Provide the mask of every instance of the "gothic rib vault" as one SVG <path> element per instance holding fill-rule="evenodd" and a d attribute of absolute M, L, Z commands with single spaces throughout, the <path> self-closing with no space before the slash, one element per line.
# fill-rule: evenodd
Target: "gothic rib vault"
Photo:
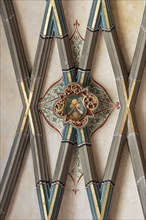
<path fill-rule="evenodd" d="M 84 173 L 85 183 L 94 220 L 95 219 L 107 219 L 108 217 L 110 203 L 119 165 L 124 143 L 127 137 L 131 156 L 141 203 L 143 208 L 144 216 L 146 215 L 145 204 L 145 194 L 146 190 L 145 173 L 145 161 L 142 150 L 139 134 L 133 109 L 135 104 L 145 64 L 145 52 L 146 48 L 145 29 L 145 17 L 143 18 L 136 50 L 129 79 L 121 51 L 119 45 L 110 8 L 108 1 L 93 1 L 91 12 L 85 38 L 81 59 L 77 71 L 74 64 L 65 19 L 60 1 L 51 0 L 47 2 L 46 9 L 37 51 L 32 73 L 30 78 L 16 18 L 14 9 L 11 1 L 1 1 L 1 15 L 13 60 L 17 80 L 24 107 L 10 156 L 11 163 L 8 163 L 2 181 L 2 198 L 1 203 L 2 211 L 1 215 L 4 220 L 10 202 L 12 193 L 20 171 L 22 160 L 29 134 L 30 136 L 37 190 L 42 219 L 56 219 L 58 214 L 66 180 L 70 161 L 76 141 L 78 146 Z M 39 114 L 37 108 L 44 76 L 46 71 L 47 63 L 52 42 L 54 31 L 56 36 L 60 55 L 64 82 L 66 88 L 71 85 L 79 85 L 83 88 L 89 87 L 91 69 L 97 36 L 101 26 L 115 75 L 120 100 L 121 108 L 110 151 L 102 183 L 100 188 L 96 173 L 89 133 L 86 125 L 77 127 L 73 125 L 70 121 L 65 124 L 63 134 L 60 151 L 52 183 L 50 189 L 50 183 L 41 125 Z M 83 106 L 83 101 L 77 101 L 79 97 L 75 96 L 72 101 L 76 100 L 76 103 L 72 103 L 72 107 L 79 112 L 83 110 L 76 105 Z M 78 120 L 83 118 L 77 118 L 74 113 L 74 117 Z M 127 129 L 127 116 L 128 118 L 128 132 Z M 135 152 L 137 156 L 135 161 Z M 90 96 L 86 93 L 87 98 Z"/>

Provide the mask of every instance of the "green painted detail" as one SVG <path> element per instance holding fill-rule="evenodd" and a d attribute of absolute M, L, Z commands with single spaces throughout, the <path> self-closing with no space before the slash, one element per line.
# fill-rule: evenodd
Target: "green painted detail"
<path fill-rule="evenodd" d="M 73 151 L 73 153 L 71 162 L 69 171 L 68 176 L 70 177 L 71 183 L 70 185 L 69 183 L 69 188 L 70 186 L 72 191 L 75 195 L 76 194 L 79 192 L 79 185 L 81 178 L 82 180 L 83 173 L 82 166 L 78 150 L 78 148 L 74 148 Z"/>
<path fill-rule="evenodd" d="M 89 118 L 88 127 L 89 132 L 90 136 L 98 129 L 102 127 L 110 115 L 117 106 L 117 104 L 113 103 L 113 102 L 108 94 L 104 88 L 99 84 L 92 79 L 91 80 L 89 88 L 89 92 L 90 92 L 96 95 L 99 101 L 99 105 L 97 111 L 94 113 L 95 117 L 93 118 Z M 60 98 L 59 94 L 62 94 L 64 91 L 64 83 L 62 78 L 60 81 L 54 84 L 54 86 L 48 89 L 44 97 L 40 99 L 38 106 L 40 112 L 51 127 L 56 130 L 62 135 L 64 125 L 63 123 L 63 119 L 56 116 L 53 109 L 54 109 L 54 105 Z"/>
<path fill-rule="evenodd" d="M 89 89 L 91 93 L 97 95 L 99 102 L 98 110 L 99 111 L 95 112 L 95 118 L 89 118 L 88 127 L 88 131 L 89 129 L 90 136 L 97 130 L 101 128 L 105 123 L 113 111 L 114 109 L 119 108 L 119 103 L 114 103 L 111 99 L 109 95 L 102 85 L 101 85 L 93 79 L 91 78 Z M 65 85 L 64 84 L 63 78 L 62 78 L 48 89 L 45 94 L 40 100 L 38 106 L 40 112 L 46 121 L 53 129 L 57 131 L 62 135 L 63 135 L 63 127 L 64 129 L 63 119 L 56 116 L 53 111 L 54 103 L 58 100 L 60 99 L 59 94 L 63 93 Z M 69 177 L 71 178 L 73 185 L 71 190 L 76 194 L 79 190 L 79 184 L 81 179 L 83 175 L 83 172 L 79 154 L 78 149 L 79 148 L 75 148 L 73 152 L 73 155 L 70 168 L 69 171 Z M 70 38 L 74 59 L 76 67 L 77 68 L 79 64 L 82 49 L 84 41 L 84 40 L 79 30 L 80 23 L 77 20 L 74 24 L 75 28 Z"/>
<path fill-rule="evenodd" d="M 76 22 L 74 24 L 75 28 L 70 38 L 71 48 L 72 48 L 73 56 L 75 64 L 75 67 L 78 68 L 80 60 L 82 50 L 83 46 L 84 39 L 81 34 L 79 30 L 80 25 L 76 19 Z"/>

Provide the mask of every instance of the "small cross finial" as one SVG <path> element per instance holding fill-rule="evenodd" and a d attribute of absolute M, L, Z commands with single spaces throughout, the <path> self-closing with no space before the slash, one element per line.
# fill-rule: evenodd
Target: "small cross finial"
<path fill-rule="evenodd" d="M 75 21 L 74 26 L 76 26 L 76 27 L 81 25 L 79 24 L 78 20 L 76 20 L 76 23 Z"/>

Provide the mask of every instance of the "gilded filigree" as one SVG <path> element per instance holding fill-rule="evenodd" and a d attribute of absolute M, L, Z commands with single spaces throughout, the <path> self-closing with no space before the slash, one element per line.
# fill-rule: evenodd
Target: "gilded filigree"
<path fill-rule="evenodd" d="M 54 111 L 57 116 L 59 117 L 63 117 L 64 121 L 64 123 L 67 123 L 68 122 L 72 124 L 72 126 L 79 128 L 86 126 L 88 123 L 88 118 L 90 117 L 94 117 L 94 113 L 96 109 L 97 110 L 99 103 L 97 96 L 93 94 L 88 91 L 88 88 L 82 88 L 79 84 L 75 83 L 73 83 L 69 85 L 64 89 L 64 94 L 61 94 L 60 97 L 61 99 L 55 103 L 54 107 Z"/>

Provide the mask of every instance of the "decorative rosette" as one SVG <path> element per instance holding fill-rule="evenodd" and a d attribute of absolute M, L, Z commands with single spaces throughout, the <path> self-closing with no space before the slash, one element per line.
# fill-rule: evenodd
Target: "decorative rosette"
<path fill-rule="evenodd" d="M 88 123 L 88 118 L 90 117 L 94 117 L 94 110 L 95 112 L 98 107 L 99 103 L 97 96 L 91 93 L 89 93 L 88 88 L 82 88 L 79 84 L 75 83 L 72 83 L 65 87 L 64 94 L 61 94 L 60 97 L 59 101 L 56 102 L 54 106 L 54 111 L 57 116 L 62 118 L 64 119 L 64 123 L 67 123 L 68 122 L 72 124 L 72 126 L 79 128 L 86 126 Z"/>

